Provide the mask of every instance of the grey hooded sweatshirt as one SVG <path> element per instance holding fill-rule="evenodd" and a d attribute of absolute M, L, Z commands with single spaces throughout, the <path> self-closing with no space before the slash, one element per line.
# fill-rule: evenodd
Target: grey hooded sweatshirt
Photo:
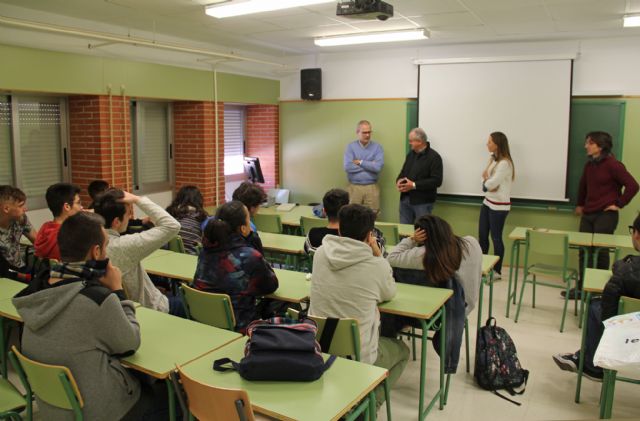
<path fill-rule="evenodd" d="M 32 293 L 26 289 L 13 298 L 13 302 L 24 323 L 22 342 L 22 351 L 27 357 L 43 363 L 65 366 L 69 368 L 77 383 L 84 402 L 83 415 L 86 420 L 116 420 L 122 418 L 140 398 L 140 384 L 121 364 L 117 355 L 134 352 L 140 346 L 140 333 L 133 302 L 119 299 L 125 295 L 121 291 L 114 293 L 95 282 L 85 286 L 85 282 L 77 278 L 59 282 L 49 288 Z M 73 420 L 73 412 L 56 408 L 37 399 L 42 420 Z"/>

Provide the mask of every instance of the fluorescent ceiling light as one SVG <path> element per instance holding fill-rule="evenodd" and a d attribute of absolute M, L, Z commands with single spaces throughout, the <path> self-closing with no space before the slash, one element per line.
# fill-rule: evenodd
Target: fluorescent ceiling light
<path fill-rule="evenodd" d="M 640 25 L 640 14 L 638 15 L 630 15 L 624 16 L 623 21 L 623 27 L 639 27 Z"/>
<path fill-rule="evenodd" d="M 415 40 L 428 39 L 430 34 L 424 29 L 420 28 L 420 29 L 411 30 L 391 31 L 379 32 L 359 33 L 344 35 L 318 38 L 314 39 L 315 45 L 323 47 L 330 46 L 335 46 L 359 44 L 374 43 L 391 42 Z"/>
<path fill-rule="evenodd" d="M 247 0 L 243 1 L 235 1 L 227 4 L 215 5 L 210 5 L 205 7 L 205 13 L 210 16 L 218 18 L 223 18 L 243 15 L 271 11 L 317 4 L 326 3 L 335 3 L 335 0 Z"/>

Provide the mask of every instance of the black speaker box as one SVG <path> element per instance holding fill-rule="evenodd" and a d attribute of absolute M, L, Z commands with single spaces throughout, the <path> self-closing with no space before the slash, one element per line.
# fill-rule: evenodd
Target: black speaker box
<path fill-rule="evenodd" d="M 301 98 L 307 100 L 318 100 L 322 99 L 322 87 L 321 68 L 310 68 L 308 69 L 302 69 L 300 74 L 301 84 Z"/>

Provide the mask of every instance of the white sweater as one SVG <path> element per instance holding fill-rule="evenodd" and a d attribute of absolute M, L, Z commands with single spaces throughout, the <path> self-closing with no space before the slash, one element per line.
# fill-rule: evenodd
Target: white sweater
<path fill-rule="evenodd" d="M 491 162 L 487 169 L 490 177 L 483 183 L 487 190 L 483 203 L 493 210 L 510 210 L 511 202 L 510 198 L 513 178 L 513 168 L 511 162 L 505 158 L 501 160 Z"/>
<path fill-rule="evenodd" d="M 466 309 L 465 314 L 468 315 L 475 307 L 478 298 L 480 285 L 482 274 L 482 250 L 477 240 L 471 236 L 466 236 L 462 238 L 467 243 L 467 253 L 464 254 L 459 268 L 455 273 L 462 286 L 465 296 Z M 423 270 L 423 261 L 425 250 L 424 246 L 418 246 L 410 237 L 404 239 L 394 247 L 387 257 L 387 259 L 391 266 L 406 269 Z"/>
<path fill-rule="evenodd" d="M 108 229 L 109 242 L 107 249 L 107 254 L 113 264 L 121 270 L 122 274 L 123 287 L 129 299 L 138 302 L 145 307 L 167 313 L 169 312 L 168 298 L 155 287 L 141 264 L 141 260 L 148 256 L 178 235 L 181 225 L 161 207 L 146 197 L 141 197 L 137 204 L 140 209 L 149 216 L 155 227 L 139 233 L 123 235 L 112 229 Z"/>
<path fill-rule="evenodd" d="M 310 298 L 311 302 L 309 313 L 320 317 L 352 318 L 358 321 L 360 331 L 361 353 L 361 362 L 372 364 L 376 361 L 379 338 L 380 315 L 377 307 L 378 303 L 389 300 L 395 296 L 396 286 L 390 265 L 383 257 L 373 256 L 372 249 L 366 243 L 349 238 L 332 235 L 326 235 L 314 256 Z"/>

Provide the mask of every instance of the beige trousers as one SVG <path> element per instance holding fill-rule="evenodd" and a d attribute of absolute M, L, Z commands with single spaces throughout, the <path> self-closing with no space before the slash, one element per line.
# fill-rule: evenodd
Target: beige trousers
<path fill-rule="evenodd" d="M 355 203 L 369 207 L 377 213 L 380 211 L 380 190 L 378 184 L 359 185 L 353 184 L 349 184 L 348 189 L 351 204 Z"/>

